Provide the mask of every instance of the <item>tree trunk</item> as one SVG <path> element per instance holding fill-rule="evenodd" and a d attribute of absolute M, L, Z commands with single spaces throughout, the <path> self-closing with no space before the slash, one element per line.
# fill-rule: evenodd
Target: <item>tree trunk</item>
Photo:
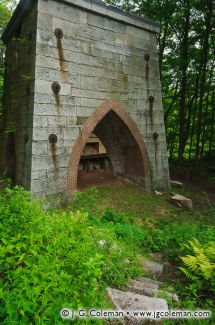
<path fill-rule="evenodd" d="M 200 142 L 202 130 L 202 119 L 203 107 L 203 103 L 205 92 L 205 87 L 206 75 L 208 59 L 209 47 L 209 38 L 211 30 L 211 25 L 213 6 L 213 0 L 208 0 L 207 3 L 207 10 L 205 18 L 205 25 L 206 27 L 204 35 L 204 42 L 202 52 L 203 63 L 202 68 L 200 80 L 200 87 L 199 108 L 198 117 L 197 132 L 196 151 L 195 156 L 196 162 L 199 158 L 200 150 Z"/>
<path fill-rule="evenodd" d="M 211 157 L 212 150 L 215 150 L 214 146 L 213 148 L 214 134 L 215 130 L 214 126 L 215 120 L 215 91 L 213 91 L 212 98 L 212 110 L 213 108 L 212 115 L 211 131 L 210 135 L 209 150 L 209 157 Z"/>
<path fill-rule="evenodd" d="M 208 115 L 209 101 L 211 89 L 211 84 L 213 72 L 214 63 L 213 61 L 212 66 L 210 71 L 210 75 L 208 84 L 208 88 L 206 100 L 206 106 L 204 120 L 203 128 L 203 132 L 201 140 L 201 159 L 203 158 L 204 154 L 204 148 L 206 140 L 206 128 L 208 124 L 207 121 Z"/>
<path fill-rule="evenodd" d="M 179 111 L 179 139 L 178 156 L 178 160 L 181 161 L 183 160 L 183 156 L 186 143 L 186 130 L 185 125 L 186 103 L 187 81 L 187 71 L 189 59 L 189 40 L 190 18 L 190 4 L 189 0 L 183 2 L 186 7 L 185 10 L 185 17 L 184 26 L 181 45 L 181 58 L 182 62 L 181 67 L 180 66 L 182 72 L 181 73 L 180 92 Z"/>

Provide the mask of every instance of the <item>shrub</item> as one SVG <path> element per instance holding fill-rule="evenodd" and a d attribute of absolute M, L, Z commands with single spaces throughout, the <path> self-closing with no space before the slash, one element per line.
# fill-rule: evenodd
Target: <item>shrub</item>
<path fill-rule="evenodd" d="M 132 225 L 124 223 L 117 223 L 114 228 L 115 230 L 115 232 L 118 238 L 123 238 L 126 242 L 130 243 L 132 242 L 136 245 L 140 246 L 143 244 L 145 237 L 145 232 L 137 225 Z"/>
<path fill-rule="evenodd" d="M 211 225 L 207 225 L 201 224 L 197 222 L 193 223 L 184 222 L 180 224 L 178 223 L 166 223 L 161 221 L 155 224 L 150 222 L 146 223 L 145 232 L 145 238 L 144 245 L 154 251 L 168 250 L 167 251 L 168 258 L 176 258 L 180 254 L 182 249 L 181 244 L 185 243 L 193 238 L 197 238 L 202 244 L 214 239 L 215 235 L 215 227 Z"/>
<path fill-rule="evenodd" d="M 86 192 L 76 192 L 75 199 L 72 204 L 69 208 L 72 208 L 72 210 L 80 210 L 85 212 L 89 212 L 89 210 L 92 214 L 92 211 L 97 211 L 98 207 L 98 203 L 99 195 L 98 189 L 96 187 L 92 187 Z"/>
<path fill-rule="evenodd" d="M 111 222 L 115 223 L 124 222 L 124 220 L 123 215 L 111 208 L 106 208 L 102 216 L 102 220 L 100 221 L 107 222 Z"/>
<path fill-rule="evenodd" d="M 209 177 L 208 181 L 210 182 L 208 183 L 215 184 L 215 176 L 210 176 L 212 177 Z"/>
<path fill-rule="evenodd" d="M 0 255 L 1 293 L 0 322 L 7 324 L 24 324 L 35 323 L 42 324 L 51 320 L 60 323 L 59 312 L 64 305 L 72 308 L 98 306 L 102 303 L 99 283 L 102 273 L 102 263 L 103 256 L 96 251 L 96 247 L 87 229 L 87 215 L 79 213 L 68 214 L 64 213 L 45 213 L 38 202 L 30 201 L 30 195 L 19 187 L 13 190 L 7 189 L 1 196 L 1 225 L 0 234 L 1 248 Z"/>
<path fill-rule="evenodd" d="M 43 211 L 41 203 L 30 198 L 30 194 L 21 188 L 17 187 L 13 189 L 6 189 L 0 193 L 0 318 L 0 324 L 64 324 L 59 315 L 60 310 L 64 307 L 76 309 L 81 308 L 104 308 L 108 306 L 104 293 L 107 286 L 120 286 L 126 284 L 130 277 L 139 274 L 138 261 L 138 254 L 134 254 L 133 246 L 122 240 L 116 234 L 112 223 L 92 225 L 87 213 L 77 211 L 75 212 L 58 210 L 50 212 Z M 99 246 L 98 241 L 102 239 L 107 242 L 107 247 L 103 248 Z M 83 320 L 79 322 L 83 324 Z"/>

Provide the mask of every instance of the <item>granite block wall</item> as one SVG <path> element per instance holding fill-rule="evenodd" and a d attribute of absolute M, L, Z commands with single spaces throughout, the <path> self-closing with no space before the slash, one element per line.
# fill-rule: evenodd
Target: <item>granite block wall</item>
<path fill-rule="evenodd" d="M 78 141 L 83 140 L 88 119 L 99 110 L 105 109 L 109 112 L 108 105 L 116 107 L 115 113 L 119 107 L 124 121 L 129 121 L 127 127 L 133 138 L 130 142 L 133 147 L 141 142 L 137 156 L 133 158 L 134 167 L 138 165 L 135 159 L 143 161 L 143 178 L 148 187 L 168 188 L 169 176 L 159 70 L 156 39 L 156 34 L 159 30 L 158 24 L 149 21 L 137 19 L 105 5 L 99 1 L 71 0 L 64 1 L 56 0 L 38 0 L 36 11 L 32 8 L 31 14 L 36 20 L 36 28 L 34 52 L 29 57 L 26 53 L 22 65 L 29 71 L 35 70 L 28 97 L 23 94 L 21 106 L 16 109 L 25 116 L 20 125 L 19 138 L 28 130 L 29 148 L 24 152 L 24 143 L 20 147 L 19 159 L 22 171 L 18 172 L 21 182 L 33 192 L 38 195 L 49 195 L 63 193 L 69 189 L 74 190 L 76 182 L 71 185 L 71 178 L 77 178 L 77 172 L 71 160 L 79 160 L 80 152 L 73 150 Z M 129 148 L 127 154 L 127 167 L 131 171 L 133 149 Z M 26 17 L 25 26 L 30 30 L 34 29 L 34 24 L 29 25 Z M 123 168 L 119 163 L 116 172 L 124 172 Z M 110 141 L 120 141 L 120 131 L 117 136 Z M 19 83 L 19 92 L 23 91 L 22 83 Z M 9 60 L 12 60 L 12 54 L 8 53 Z M 56 83 L 58 88 L 56 92 Z"/>

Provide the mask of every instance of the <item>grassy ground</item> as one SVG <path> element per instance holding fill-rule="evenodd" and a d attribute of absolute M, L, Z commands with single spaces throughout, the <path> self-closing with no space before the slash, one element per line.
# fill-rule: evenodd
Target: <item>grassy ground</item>
<path fill-rule="evenodd" d="M 79 193 L 78 194 L 74 203 L 68 208 L 74 210 L 79 209 L 102 217 L 103 212 L 108 208 L 123 213 L 125 219 L 131 222 L 143 225 L 149 220 L 154 222 L 159 221 L 171 221 L 175 223 L 188 222 L 192 222 L 192 221 L 215 225 L 215 218 L 210 215 L 213 208 L 212 202 L 208 202 L 207 194 L 206 196 L 179 188 L 172 191 L 192 199 L 195 207 L 196 202 L 199 208 L 192 211 L 176 208 L 170 201 L 171 193 L 165 193 L 161 196 L 146 192 L 141 186 L 129 183 L 122 185 L 123 184 L 103 187 L 94 187 Z"/>
<path fill-rule="evenodd" d="M 145 256 L 153 256 L 156 261 L 156 254 L 160 252 L 163 257 L 163 263 L 167 263 L 168 266 L 162 280 L 167 283 L 167 290 L 177 292 L 181 299 L 179 304 L 171 304 L 175 308 L 203 308 L 214 309 L 214 295 L 206 288 L 199 293 L 194 284 L 190 283 L 182 273 L 179 268 L 183 264 L 180 258 L 189 252 L 181 246 L 185 243 L 187 243 L 195 237 L 203 246 L 212 240 L 215 253 L 214 241 L 215 235 L 215 210 L 212 205 L 207 196 L 177 188 L 175 192 L 186 196 L 192 199 L 196 208 L 192 211 L 175 207 L 169 200 L 171 193 L 166 193 L 161 196 L 146 192 L 139 186 L 132 184 L 108 186 L 88 189 L 81 193 L 78 193 L 76 199 L 69 208 L 74 211 L 78 210 L 87 211 L 96 223 L 102 225 L 104 219 L 113 223 L 116 231 L 117 227 L 121 230 L 121 236 L 125 241 L 127 234 L 126 225 L 134 225 L 143 231 L 143 235 L 140 247 L 141 254 Z M 177 323 L 192 324 L 197 324 L 198 321 L 181 321 Z M 210 322 L 201 320 L 200 324 L 207 324 Z M 107 228 L 111 225 L 104 224 Z"/>

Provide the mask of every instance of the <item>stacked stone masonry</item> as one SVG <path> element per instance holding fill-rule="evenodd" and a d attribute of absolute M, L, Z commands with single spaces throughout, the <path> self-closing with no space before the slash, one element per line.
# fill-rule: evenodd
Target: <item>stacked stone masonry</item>
<path fill-rule="evenodd" d="M 119 152 L 115 155 L 117 149 L 116 145 L 125 134 L 131 134 L 130 146 L 138 145 L 137 151 L 132 151 L 134 167 L 142 169 L 135 160 L 143 161 L 141 179 L 143 179 L 146 187 L 168 188 L 169 176 L 164 123 L 156 37 L 159 28 L 157 24 L 147 20 L 136 19 L 110 7 L 106 6 L 99 1 L 71 0 L 64 1 L 56 0 L 35 0 L 22 14 L 18 48 L 14 49 L 16 43 L 14 34 L 16 28 L 11 24 L 3 37 L 7 45 L 7 71 L 5 89 L 5 98 L 7 114 L 5 126 L 14 121 L 16 130 L 16 181 L 37 195 L 50 195 L 76 189 L 78 165 L 81 153 L 80 148 L 86 144 L 85 139 L 95 129 L 104 139 L 108 137 L 108 129 L 115 128 L 115 135 L 111 140 L 113 144 L 110 148 L 112 164 L 116 161 L 115 173 L 123 174 L 125 170 L 121 170 Z M 18 57 L 17 68 L 12 72 L 15 53 Z M 114 127 L 111 123 L 118 118 L 123 126 Z M 50 143 L 49 138 L 53 134 L 57 136 L 56 143 Z M 53 81 L 60 86 L 58 92 L 53 92 Z M 1 140 L 5 153 L 6 149 L 6 140 Z M 27 46 L 21 43 L 28 36 Z M 124 152 L 125 161 L 131 159 Z M 106 116 L 106 125 L 102 120 Z M 19 5 L 24 5 L 22 0 Z"/>

